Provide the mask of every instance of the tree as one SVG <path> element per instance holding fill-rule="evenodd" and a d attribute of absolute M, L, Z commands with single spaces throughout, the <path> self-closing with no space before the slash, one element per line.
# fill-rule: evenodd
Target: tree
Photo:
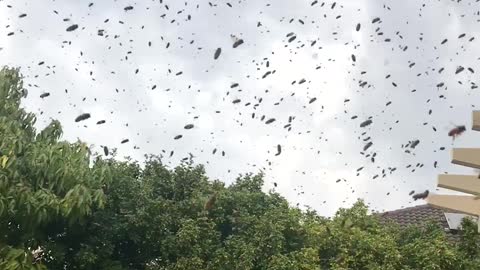
<path fill-rule="evenodd" d="M 171 169 L 162 163 L 161 157 L 153 155 L 146 157 L 144 166 L 133 160 L 117 161 L 114 155 L 107 160 L 91 156 L 85 143 L 61 141 L 61 124 L 55 120 L 39 133 L 34 128 L 35 116 L 20 107 L 21 99 L 26 96 L 18 70 L 5 68 L 0 71 L 0 196 L 0 269 L 40 269 L 177 270 L 194 269 L 231 270 L 384 269 L 480 269 L 479 238 L 476 224 L 468 220 L 463 221 L 464 234 L 458 245 L 448 242 L 442 229 L 433 223 L 405 228 L 389 224 L 381 224 L 375 215 L 369 215 L 367 206 L 360 200 L 348 209 L 339 209 L 333 218 L 327 219 L 310 210 L 304 211 L 292 206 L 279 193 L 262 191 L 264 174 L 241 174 L 232 185 L 226 186 L 222 181 L 210 181 L 203 167 L 190 161 Z"/>
<path fill-rule="evenodd" d="M 40 256 L 33 256 L 32 251 L 42 247 L 48 241 L 51 231 L 50 227 L 63 227 L 81 222 L 97 208 L 102 206 L 105 200 L 102 187 L 109 180 L 109 170 L 99 158 L 90 166 L 90 156 L 84 142 L 71 143 L 59 141 L 62 131 L 59 121 L 53 121 L 38 134 L 34 128 L 35 116 L 31 113 L 27 113 L 20 107 L 21 99 L 26 97 L 27 93 L 22 84 L 22 79 L 17 69 L 3 68 L 0 72 L 0 141 L 0 232 L 0 269 L 44 269 L 43 263 L 37 262 Z"/>

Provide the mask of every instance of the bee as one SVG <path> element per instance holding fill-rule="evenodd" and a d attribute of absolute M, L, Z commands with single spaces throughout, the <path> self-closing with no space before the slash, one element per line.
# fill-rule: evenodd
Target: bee
<path fill-rule="evenodd" d="M 429 194 L 429 190 L 428 190 L 424 191 L 425 192 L 415 194 L 412 196 L 415 201 L 419 199 L 425 199 L 427 198 Z"/>
<path fill-rule="evenodd" d="M 75 118 L 75 122 L 79 122 L 90 118 L 92 116 L 88 113 L 84 113 Z"/>
<path fill-rule="evenodd" d="M 276 156 L 280 155 L 282 151 L 281 146 L 279 143 L 277 146 L 277 153 L 274 155 Z"/>
<path fill-rule="evenodd" d="M 448 132 L 448 136 L 452 137 L 453 139 L 453 140 L 458 136 L 459 136 L 466 131 L 466 127 L 463 125 L 459 125 L 452 129 Z"/>
<path fill-rule="evenodd" d="M 244 43 L 244 40 L 232 34 L 229 36 L 231 36 L 233 43 L 234 41 L 233 45 L 233 48 L 236 48 Z"/>

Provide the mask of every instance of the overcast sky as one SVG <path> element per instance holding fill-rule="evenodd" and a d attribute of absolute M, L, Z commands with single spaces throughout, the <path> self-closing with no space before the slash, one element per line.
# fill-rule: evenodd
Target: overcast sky
<path fill-rule="evenodd" d="M 209 177 L 231 183 L 241 173 L 265 171 L 265 191 L 275 188 L 294 205 L 309 206 L 324 215 L 332 215 L 340 207 L 348 207 L 359 198 L 363 198 L 376 211 L 390 210 L 425 202 L 413 202 L 408 193 L 435 189 L 438 173 L 470 173 L 474 170 L 449 164 L 451 147 L 479 147 L 480 135 L 471 131 L 471 114 L 480 98 L 479 89 L 472 89 L 479 72 L 479 1 L 353 0 L 335 2 L 279 0 L 219 1 L 110 1 L 58 1 L 0 0 L 0 64 L 21 68 L 29 94 L 23 105 L 38 115 L 38 127 L 42 128 L 53 119 L 60 120 L 64 128 L 64 138 L 73 142 L 78 138 L 93 145 L 94 150 L 100 152 L 103 145 L 118 149 L 119 157 L 130 156 L 141 161 L 146 153 L 163 154 L 165 163 L 173 167 L 191 152 L 197 163 L 205 164 Z M 454 124 L 467 126 L 467 132 L 453 143 L 447 134 Z M 83 113 L 91 113 L 91 119 L 76 123 L 74 118 Z M 414 149 L 401 147 L 414 140 L 421 141 Z M 359 124 L 370 118 L 373 124 L 361 128 Z M 244 43 L 233 49 L 235 39 L 242 39 Z M 220 57 L 213 59 L 217 48 L 221 48 Z M 95 125 L 98 120 L 107 120 L 104 125 Z M 66 31 L 74 23 L 79 29 Z M 188 124 L 194 124 L 194 129 L 183 129 Z M 281 145 L 281 154 L 277 155 L 277 145 Z M 367 142 L 374 143 L 364 152 Z M 47 91 L 51 96 L 41 98 Z"/>

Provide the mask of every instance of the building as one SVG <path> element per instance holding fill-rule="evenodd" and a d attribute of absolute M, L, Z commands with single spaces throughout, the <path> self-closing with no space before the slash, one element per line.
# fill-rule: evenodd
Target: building
<path fill-rule="evenodd" d="M 387 222 L 392 221 L 402 226 L 417 225 L 423 224 L 429 221 L 433 221 L 443 228 L 446 233 L 449 240 L 458 241 L 460 236 L 462 219 L 465 217 L 471 217 L 476 223 L 479 218 L 476 217 L 456 212 L 452 212 L 444 210 L 441 208 L 426 204 L 387 212 L 375 214 L 380 218 L 380 222 Z"/>

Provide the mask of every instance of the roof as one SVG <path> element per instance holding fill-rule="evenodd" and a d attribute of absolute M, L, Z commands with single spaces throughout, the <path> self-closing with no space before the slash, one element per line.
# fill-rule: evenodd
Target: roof
<path fill-rule="evenodd" d="M 391 221 L 398 224 L 402 226 L 416 225 L 420 225 L 431 220 L 438 224 L 446 233 L 448 239 L 455 242 L 460 239 L 460 235 L 458 234 L 458 230 L 450 229 L 449 223 L 445 214 L 452 213 L 459 213 L 457 212 L 449 211 L 447 212 L 440 208 L 426 204 L 397 210 L 380 213 L 376 214 L 380 219 L 380 223 L 385 223 Z"/>
<path fill-rule="evenodd" d="M 398 224 L 403 226 L 414 225 L 418 225 L 426 222 L 429 220 L 434 220 L 437 224 L 443 228 L 449 228 L 447 220 L 445 216 L 445 210 L 427 204 L 396 210 L 377 214 L 382 222 L 392 221 Z"/>

